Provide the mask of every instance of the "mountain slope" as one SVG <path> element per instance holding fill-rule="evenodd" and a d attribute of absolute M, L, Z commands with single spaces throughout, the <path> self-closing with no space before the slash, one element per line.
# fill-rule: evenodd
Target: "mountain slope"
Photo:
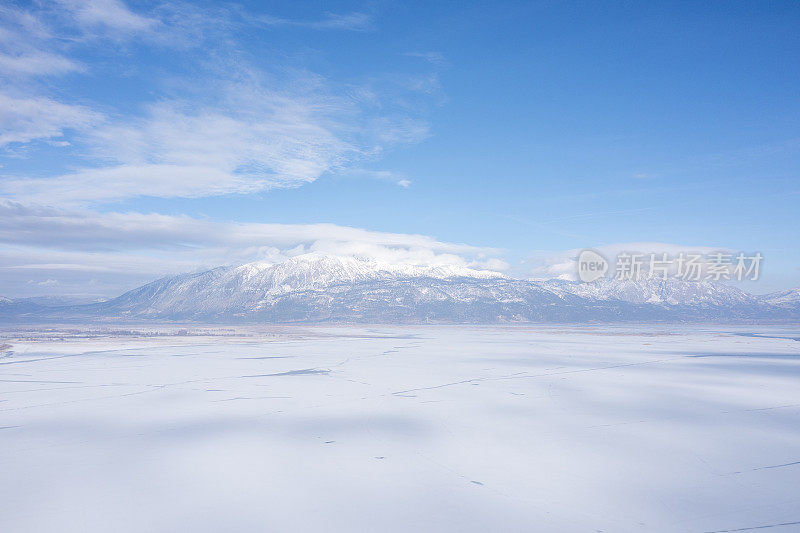
<path fill-rule="evenodd" d="M 8 321 L 16 319 L 20 317 L 33 316 L 38 316 L 45 308 L 42 306 L 24 299 L 20 300 L 15 300 L 0 296 L 0 320 Z"/>
<path fill-rule="evenodd" d="M 785 317 L 786 313 L 734 287 L 706 282 L 691 282 L 671 279 L 631 281 L 602 280 L 592 284 L 556 280 L 530 281 L 509 279 L 497 273 L 460 267 L 425 267 L 386 264 L 345 257 L 309 254 L 277 264 L 255 263 L 159 280 L 95 307 L 101 315 L 119 317 L 280 322 L 311 321 L 402 322 L 448 322 L 557 321 L 561 322 L 650 320 L 741 320 Z"/>
<path fill-rule="evenodd" d="M 500 279 L 501 275 L 494 272 L 448 266 L 422 267 L 407 265 L 394 265 L 335 256 L 308 254 L 276 264 L 257 262 L 229 268 L 219 268 L 196 274 L 189 274 L 159 280 L 129 292 L 98 307 L 128 314 L 149 316 L 174 315 L 186 316 L 205 315 L 235 316 L 255 313 L 287 295 L 326 291 L 337 286 L 350 286 L 372 282 L 385 282 L 402 279 L 447 279 L 466 277 L 483 280 Z"/>
<path fill-rule="evenodd" d="M 783 308 L 789 308 L 800 309 L 800 288 L 795 288 L 789 290 L 772 293 L 764 296 L 763 301 L 771 305 Z"/>
<path fill-rule="evenodd" d="M 765 297 L 757 297 L 723 284 L 674 280 L 646 279 L 635 281 L 600 280 L 590 284 L 557 280 L 536 281 L 511 279 L 494 272 L 461 267 L 396 265 L 328 255 L 308 254 L 275 264 L 259 262 L 160 279 L 103 303 L 40 310 L 29 314 L 43 319 L 60 320 L 96 318 L 103 319 L 143 320 L 147 319 L 234 322 L 349 322 L 422 323 L 427 322 L 470 323 L 522 322 L 717 321 L 794 320 L 800 316 L 800 306 L 792 304 L 792 291 Z"/>

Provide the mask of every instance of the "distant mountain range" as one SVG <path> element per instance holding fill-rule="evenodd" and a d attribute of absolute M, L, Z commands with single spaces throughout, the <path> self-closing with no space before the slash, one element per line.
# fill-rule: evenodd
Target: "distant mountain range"
<path fill-rule="evenodd" d="M 269 323 L 320 322 L 404 323 L 599 322 L 662 321 L 715 322 L 791 321 L 800 319 L 800 289 L 759 296 L 752 295 L 722 283 L 651 279 L 620 281 L 605 278 L 591 284 L 559 280 L 514 280 L 495 272 L 462 267 L 397 265 L 330 255 L 306 254 L 278 264 L 259 262 L 160 279 L 105 302 L 76 305 L 58 305 L 57 301 L 0 298 L 0 320 L 7 322 L 43 322 L 101 320 L 140 321 L 144 320 Z"/>

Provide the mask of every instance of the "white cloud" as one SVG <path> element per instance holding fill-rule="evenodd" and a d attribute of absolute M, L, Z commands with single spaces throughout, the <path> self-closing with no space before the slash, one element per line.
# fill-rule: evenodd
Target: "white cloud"
<path fill-rule="evenodd" d="M 262 15 L 250 18 L 253 22 L 268 26 L 290 26 L 321 30 L 337 30 L 364 31 L 372 28 L 372 18 L 369 14 L 357 12 L 342 14 L 328 13 L 322 18 L 318 20 L 299 20 L 267 15 Z"/>
<path fill-rule="evenodd" d="M 284 224 L 217 222 L 185 216 L 133 213 L 102 213 L 86 210 L 68 210 L 28 205 L 0 200 L 0 243 L 87 250 L 166 248 L 230 246 L 242 249 L 250 247 L 271 246 L 285 250 L 300 246 L 310 247 L 320 242 L 333 243 L 354 243 L 456 254 L 490 254 L 499 252 L 495 249 L 439 241 L 426 235 L 378 232 L 331 224 Z"/>
<path fill-rule="evenodd" d="M 406 188 L 410 187 L 412 181 L 407 178 L 402 174 L 397 172 L 385 170 L 375 170 L 360 168 L 349 168 L 341 172 L 342 175 L 364 177 L 371 179 L 393 183 L 401 187 Z"/>
<path fill-rule="evenodd" d="M 185 197 L 219 196 L 228 194 L 254 192 L 268 187 L 268 182 L 246 176 L 238 176 L 224 170 L 206 166 L 163 164 L 145 164 L 141 165 L 124 165 L 95 169 L 89 169 L 52 178 L 29 179 L 8 179 L 0 185 L 0 190 L 8 196 L 38 203 L 53 205 L 92 203 L 117 200 L 139 196 L 153 196 L 166 198 Z"/>
<path fill-rule="evenodd" d="M 125 283 L 139 283 L 162 275 L 221 265 L 259 260 L 279 261 L 292 256 L 312 251 L 374 259 L 388 262 L 427 265 L 451 264 L 503 270 L 509 266 L 496 257 L 500 250 L 441 241 L 426 235 L 379 232 L 330 224 L 277 224 L 220 222 L 183 216 L 131 213 L 101 213 L 85 210 L 65 210 L 0 201 L 0 264 L 5 272 L 42 271 L 49 277 L 59 277 L 59 272 L 88 275 L 102 273 L 127 279 L 119 288 L 130 288 Z M 0 294 L 9 287 L 0 286 Z"/>
<path fill-rule="evenodd" d="M 39 42 L 52 38 L 52 34 L 47 24 L 29 8 L 29 10 L 17 9 L 13 7 L 9 4 L 0 6 L 0 43 L 7 45 L 11 45 L 22 46 L 34 41 Z M 24 41 L 22 44 L 18 41 Z"/>
<path fill-rule="evenodd" d="M 32 12 L 0 6 L 0 72 L 3 76 L 3 86 L 13 88 L 17 82 L 38 76 L 57 75 L 84 70 L 84 66 L 79 62 L 71 59 L 52 49 L 53 35 L 48 25 L 38 16 Z"/>
<path fill-rule="evenodd" d="M 241 82 L 218 82 L 204 88 L 203 103 L 172 100 L 149 105 L 140 117 L 126 117 L 98 125 L 83 137 L 89 154 L 103 165 L 47 178 L 8 177 L 0 186 L 2 194 L 22 201 L 49 204 L 84 204 L 108 202 L 138 196 L 173 197 L 198 197 L 253 193 L 276 187 L 295 187 L 315 180 L 325 173 L 337 171 L 356 161 L 378 155 L 386 145 L 413 141 L 426 126 L 411 118 L 396 121 L 371 116 L 349 99 L 331 94 L 323 84 L 309 74 L 300 74 L 291 82 L 292 92 L 269 89 L 261 79 L 261 73 L 242 67 L 249 80 Z M 0 119 L 11 123 L 6 137 L 0 137 L 5 143 L 58 136 L 64 128 L 86 126 L 97 120 L 98 116 L 78 106 L 65 106 L 46 99 L 35 99 L 17 103 L 15 115 Z M 406 187 L 408 180 L 398 176 L 392 181 Z"/>
<path fill-rule="evenodd" d="M 439 52 L 433 51 L 428 51 L 426 52 L 408 52 L 403 55 L 410 57 L 414 57 L 422 59 L 434 65 L 439 66 L 447 66 L 447 61 L 443 54 Z"/>
<path fill-rule="evenodd" d="M 149 31 L 159 24 L 157 20 L 139 15 L 133 12 L 122 2 L 118 0 L 57 0 L 61 5 L 70 12 L 79 26 L 88 27 L 101 26 L 115 31 L 136 32 Z"/>
<path fill-rule="evenodd" d="M 191 79 L 174 78 L 165 82 L 171 94 L 141 105 L 140 112 L 104 116 L 82 105 L 66 104 L 44 96 L 13 97 L 27 90 L 21 86 L 0 97 L 0 146 L 42 140 L 72 147 L 70 152 L 86 162 L 46 177 L 7 174 L 0 183 L 0 194 L 26 202 L 81 205 L 108 203 L 139 196 L 196 198 L 232 194 L 248 194 L 278 187 L 296 187 L 313 181 L 328 172 L 339 172 L 361 160 L 379 157 L 391 145 L 419 142 L 428 135 L 428 123 L 418 118 L 417 106 L 408 107 L 400 95 L 405 91 L 427 97 L 417 82 L 405 87 L 397 80 L 385 80 L 378 91 L 371 87 L 369 101 L 356 96 L 365 91 L 351 85 L 336 85 L 313 73 L 275 66 L 268 72 L 249 63 L 236 51 L 234 29 L 237 16 L 247 23 L 240 8 L 227 7 L 202 9 L 181 4 L 151 9 L 147 15 L 137 14 L 119 0 L 59 0 L 57 9 L 34 8 L 27 10 L 0 9 L 0 18 L 8 22 L 8 35 L 0 34 L 0 68 L 25 77 L 81 70 L 83 65 L 52 50 L 63 41 L 77 48 L 106 31 L 110 40 L 137 36 L 150 42 L 180 40 L 190 33 L 203 42 L 205 31 L 217 35 L 200 65 L 205 74 Z M 270 24 L 346 29 L 365 28 L 371 17 L 362 13 L 328 14 L 315 22 L 273 19 Z M 69 129 L 82 131 L 79 137 L 61 139 Z M 411 182 L 400 175 L 393 182 L 405 188 Z"/>
<path fill-rule="evenodd" d="M 62 136 L 66 129 L 85 129 L 101 120 L 103 116 L 83 106 L 63 104 L 48 98 L 16 98 L 0 92 L 0 147 L 13 143 L 23 143 L 39 139 L 48 139 Z"/>
<path fill-rule="evenodd" d="M 62 74 L 70 72 L 79 72 L 84 70 L 84 66 L 77 62 L 60 55 L 46 52 L 19 53 L 15 54 L 0 52 L 0 72 L 4 72 L 8 74 L 15 74 L 28 76 L 33 75 L 53 75 Z"/>

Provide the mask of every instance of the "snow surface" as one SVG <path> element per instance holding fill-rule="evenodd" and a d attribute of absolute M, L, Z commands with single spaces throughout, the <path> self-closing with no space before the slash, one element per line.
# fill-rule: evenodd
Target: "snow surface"
<path fill-rule="evenodd" d="M 150 329 L 148 336 L 136 331 L 4 330 L 0 339 L 0 532 L 246 531 L 725 531 L 767 527 L 770 532 L 800 529 L 800 333 L 796 328 L 672 327 L 538 327 L 397 326 L 324 328 Z"/>

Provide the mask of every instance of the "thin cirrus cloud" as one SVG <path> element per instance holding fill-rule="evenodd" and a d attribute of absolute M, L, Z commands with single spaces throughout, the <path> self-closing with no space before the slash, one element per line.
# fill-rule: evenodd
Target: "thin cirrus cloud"
<path fill-rule="evenodd" d="M 84 65 L 60 55 L 46 52 L 8 53 L 0 52 L 0 72 L 7 74 L 27 76 L 48 75 L 59 75 L 71 72 L 83 72 L 85 69 Z"/>
<path fill-rule="evenodd" d="M 0 146 L 17 145 L 37 140 L 58 140 L 74 133 L 67 141 L 76 148 L 72 153 L 84 161 L 49 176 L 5 175 L 0 183 L 0 194 L 11 199 L 44 204 L 92 205 L 120 201 L 135 197 L 190 198 L 252 193 L 307 184 L 327 173 L 339 172 L 356 162 L 377 158 L 388 146 L 419 142 L 429 134 L 426 122 L 393 105 L 389 100 L 400 101 L 396 90 L 364 100 L 352 96 L 363 93 L 356 85 L 335 86 L 314 73 L 283 67 L 267 73 L 237 53 L 234 48 L 198 61 L 208 73 L 191 79 L 170 78 L 165 85 L 181 88 L 182 100 L 166 96 L 140 104 L 140 111 L 116 115 L 106 107 L 103 115 L 84 106 L 59 101 L 46 95 L 17 99 L 8 91 L 0 92 L 0 102 L 5 110 L 0 116 Z M 28 48 L 51 46 L 59 30 L 99 38 L 112 29 L 115 41 L 125 36 L 163 45 L 199 28 L 228 35 L 213 42 L 236 42 L 230 26 L 237 15 L 249 24 L 285 25 L 324 29 L 365 29 L 372 18 L 362 13 L 328 14 L 313 23 L 275 18 L 244 17 L 237 9 L 206 10 L 177 6 L 155 9 L 150 16 L 137 15 L 119 0 L 60 0 L 61 9 L 35 12 L 3 11 L 4 18 Z M 0 56 L 0 67 L 14 68 L 18 75 L 65 73 L 83 66 L 58 53 L 43 52 L 35 61 L 33 55 Z M 396 183 L 407 187 L 410 181 L 399 177 Z M 419 88 L 399 88 L 411 92 L 421 92 Z"/>
<path fill-rule="evenodd" d="M 343 174 L 361 177 L 365 177 L 371 179 L 393 183 L 406 189 L 412 185 L 412 181 L 402 174 L 397 172 L 382 170 L 372 170 L 360 168 L 350 168 Z"/>
<path fill-rule="evenodd" d="M 372 21 L 372 17 L 368 14 L 360 12 L 353 12 L 344 14 L 328 13 L 322 18 L 317 20 L 302 20 L 279 17 L 268 15 L 261 15 L 249 18 L 252 23 L 268 26 L 288 26 L 320 30 L 336 30 L 365 31 L 373 28 Z"/>
<path fill-rule="evenodd" d="M 125 165 L 96 169 L 89 169 L 52 178 L 7 180 L 0 188 L 5 196 L 43 205 L 68 204 L 77 205 L 115 201 L 140 196 L 149 196 L 167 198 L 191 198 L 253 192 L 267 188 L 266 181 L 235 175 L 220 169 L 204 166 L 161 164 L 143 164 L 139 165 Z"/>
<path fill-rule="evenodd" d="M 0 147 L 15 143 L 25 143 L 36 140 L 61 137 L 67 129 L 85 129 L 102 121 L 102 115 L 84 106 L 64 104 L 46 97 L 26 98 L 13 97 L 7 94 L 0 93 Z"/>
<path fill-rule="evenodd" d="M 124 3 L 118 0 L 59 0 L 51 3 L 30 5 L 24 8 L 11 5 L 0 7 L 0 69 L 5 72 L 20 75 L 54 75 L 86 70 L 86 66 L 68 57 L 79 44 L 99 38 L 115 41 L 135 37 L 155 37 L 162 30 L 166 29 L 158 19 L 141 16 L 128 9 Z"/>
<path fill-rule="evenodd" d="M 85 72 L 86 68 L 81 62 L 68 57 L 54 48 L 58 41 L 49 24 L 35 13 L 6 6 L 0 8 L 0 71 L 5 77 L 3 85 L 13 85 L 14 81 L 39 76 L 56 76 L 74 72 Z"/>
<path fill-rule="evenodd" d="M 142 16 L 133 12 L 122 2 L 118 0 L 58 0 L 58 4 L 62 6 L 74 20 L 75 24 L 82 27 L 104 27 L 116 31 L 135 32 L 150 31 L 159 24 L 158 20 Z"/>
<path fill-rule="evenodd" d="M 314 181 L 327 172 L 336 172 L 359 160 L 377 156 L 388 145 L 416 142 L 428 133 L 424 123 L 414 118 L 373 116 L 347 99 L 315 89 L 303 94 L 289 94 L 268 89 L 256 82 L 245 84 L 228 84 L 218 90 L 216 103 L 200 109 L 185 102 L 167 101 L 148 106 L 143 116 L 101 123 L 98 116 L 79 108 L 41 99 L 28 101 L 12 116 L 0 118 L 11 123 L 6 135 L 0 139 L 7 142 L 56 137 L 66 128 L 93 127 L 81 138 L 99 165 L 47 178 L 7 177 L 0 185 L 0 194 L 17 200 L 45 204 L 96 204 L 140 196 L 193 198 L 231 194 L 247 194 L 278 187 L 295 187 Z"/>

